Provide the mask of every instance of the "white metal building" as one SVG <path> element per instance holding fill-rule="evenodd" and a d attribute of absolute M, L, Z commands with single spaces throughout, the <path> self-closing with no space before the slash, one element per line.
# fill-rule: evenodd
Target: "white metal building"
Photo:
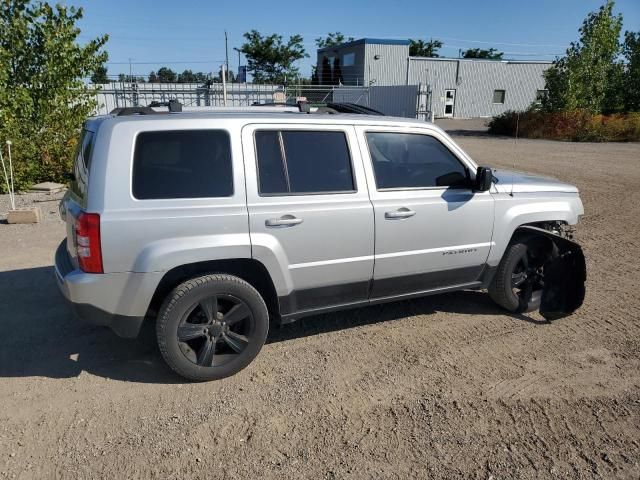
<path fill-rule="evenodd" d="M 428 112 L 434 117 L 474 118 L 495 116 L 508 110 L 524 110 L 544 95 L 544 71 L 550 67 L 551 61 L 527 61 L 409 57 L 409 41 L 372 39 L 365 38 L 336 46 L 319 49 L 317 69 L 319 79 L 331 78 L 335 84 L 371 86 L 416 85 L 420 93 L 417 100 L 417 112 Z M 331 75 L 325 72 L 327 65 L 332 67 Z M 335 78 L 336 69 L 340 78 Z"/>

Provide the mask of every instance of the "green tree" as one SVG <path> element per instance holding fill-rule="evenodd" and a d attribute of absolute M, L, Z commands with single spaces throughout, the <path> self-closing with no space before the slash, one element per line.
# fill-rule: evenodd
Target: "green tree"
<path fill-rule="evenodd" d="M 437 51 L 443 47 L 443 42 L 439 40 L 435 40 L 431 39 L 427 42 L 420 40 L 416 40 L 410 39 L 409 54 L 410 56 L 419 57 L 424 57 L 439 58 Z"/>
<path fill-rule="evenodd" d="M 185 70 L 181 73 L 177 75 L 177 81 L 180 83 L 192 83 L 196 82 L 196 77 L 192 70 Z"/>
<path fill-rule="evenodd" d="M 232 83 L 236 81 L 236 77 L 233 71 L 234 70 L 227 69 L 226 74 L 226 82 L 228 83 Z M 222 82 L 222 66 L 221 64 L 216 80 L 218 82 Z"/>
<path fill-rule="evenodd" d="M 205 83 L 208 79 L 208 75 L 203 72 L 198 72 L 194 74 L 195 78 L 195 81 L 198 83 Z"/>
<path fill-rule="evenodd" d="M 353 41 L 355 39 L 352 37 L 347 38 L 340 32 L 335 32 L 331 33 L 329 32 L 325 38 L 319 37 L 314 40 L 318 48 L 324 48 L 332 46 L 340 45 L 340 44 Z"/>
<path fill-rule="evenodd" d="M 624 106 L 627 111 L 640 111 L 640 32 L 635 32 L 627 31 L 625 34 L 625 39 L 623 47 L 623 54 L 625 59 L 626 67 L 624 75 Z"/>
<path fill-rule="evenodd" d="M 263 37 L 256 29 L 244 34 L 245 41 L 240 50 L 245 56 L 247 60 L 247 69 L 252 75 L 255 83 L 283 83 L 288 79 L 296 78 L 300 72 L 295 66 L 295 62 L 308 56 L 302 44 L 303 40 L 301 35 L 292 35 L 285 44 L 281 35 L 275 34 Z"/>
<path fill-rule="evenodd" d="M 109 79 L 107 73 L 107 69 L 104 65 L 100 65 L 91 76 L 91 82 L 94 84 L 104 84 L 109 83 Z"/>
<path fill-rule="evenodd" d="M 332 84 L 337 85 L 342 84 L 343 82 L 343 76 L 340 64 L 340 59 L 337 57 L 334 61 L 333 69 L 332 74 Z"/>
<path fill-rule="evenodd" d="M 623 68 L 617 59 L 621 52 L 619 38 L 622 27 L 622 15 L 613 15 L 614 2 L 609 0 L 596 12 L 590 12 L 580 28 L 580 40 L 571 43 L 564 57 L 555 60 L 552 67 L 545 72 L 546 87 L 548 94 L 543 102 L 543 108 L 552 111 L 570 109 L 585 109 L 593 113 L 615 110 L 620 102 L 620 85 L 623 74 Z"/>
<path fill-rule="evenodd" d="M 491 48 L 487 50 L 485 49 L 473 48 L 475 49 L 469 49 L 463 52 L 463 58 L 489 59 L 492 60 L 503 60 L 503 52 L 499 52 L 497 49 Z"/>
<path fill-rule="evenodd" d="M 137 83 L 141 83 L 145 82 L 145 78 L 143 76 L 129 75 L 123 74 L 125 73 L 122 73 L 118 74 L 118 81 L 120 82 Z"/>
<path fill-rule="evenodd" d="M 321 70 L 319 78 L 322 85 L 328 85 L 332 84 L 333 76 L 332 66 L 331 65 L 328 57 L 323 55 L 321 66 Z"/>
<path fill-rule="evenodd" d="M 161 67 L 157 72 L 157 81 L 163 83 L 173 83 L 177 81 L 177 74 L 171 69 L 167 67 Z"/>
<path fill-rule="evenodd" d="M 34 182 L 45 180 L 62 181 L 65 173 L 70 171 L 77 137 L 82 123 L 96 107 L 95 90 L 83 81 L 107 61 L 107 53 L 102 50 L 108 38 L 105 34 L 84 44 L 79 41 L 80 30 L 76 25 L 83 15 L 83 10 L 59 4 L 54 7 L 43 1 L 15 0 L 3 0 L 0 4 L 0 141 L 12 139 L 17 188 L 24 188 Z"/>

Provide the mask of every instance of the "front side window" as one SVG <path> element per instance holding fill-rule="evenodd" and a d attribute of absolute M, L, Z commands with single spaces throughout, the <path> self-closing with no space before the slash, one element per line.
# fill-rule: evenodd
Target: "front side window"
<path fill-rule="evenodd" d="M 366 135 L 378 189 L 426 188 L 433 187 L 464 187 L 469 185 L 468 170 L 440 141 L 430 135 L 406 133 L 376 132 L 368 132 Z"/>
<path fill-rule="evenodd" d="M 258 162 L 259 192 L 264 195 L 279 195 L 352 192 L 355 190 L 350 156 L 345 132 L 327 131 L 277 131 L 269 130 L 255 132 L 255 142 Z"/>
<path fill-rule="evenodd" d="M 165 131 L 143 132 L 136 137 L 133 168 L 133 194 L 135 198 L 140 199 L 210 198 L 215 197 L 228 197 L 233 195 L 232 161 L 229 134 L 225 131 L 219 130 L 183 130 L 179 131 Z"/>

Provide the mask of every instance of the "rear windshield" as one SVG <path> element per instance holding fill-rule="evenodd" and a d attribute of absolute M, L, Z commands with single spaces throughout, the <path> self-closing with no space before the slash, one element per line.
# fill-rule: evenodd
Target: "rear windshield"
<path fill-rule="evenodd" d="M 73 178 L 71 184 L 71 191 L 83 200 L 85 198 L 88 186 L 89 178 L 89 172 L 93 147 L 94 133 L 84 128 L 77 146 L 74 161 Z"/>
<path fill-rule="evenodd" d="M 183 131 L 161 131 L 140 133 L 136 138 L 133 168 L 132 188 L 134 197 L 138 199 L 163 199 L 228 197 L 233 195 L 232 161 L 229 134 L 224 130 L 185 130 Z"/>

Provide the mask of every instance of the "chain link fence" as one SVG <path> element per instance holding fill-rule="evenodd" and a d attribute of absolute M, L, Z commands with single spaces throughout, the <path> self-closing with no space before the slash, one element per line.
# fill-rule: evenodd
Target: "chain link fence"
<path fill-rule="evenodd" d="M 108 84 L 95 85 L 97 90 L 96 97 L 98 106 L 94 114 L 106 114 L 115 108 L 123 107 L 146 106 L 155 101 L 162 102 L 177 99 L 184 107 L 212 107 L 221 106 L 240 107 L 284 101 L 293 104 L 300 98 L 305 98 L 311 105 L 318 105 L 334 102 L 353 103 L 375 109 L 387 115 L 415 118 L 431 121 L 430 103 L 431 99 L 430 90 L 417 85 L 385 86 L 300 85 L 277 85 L 242 83 L 227 83 L 226 88 L 226 104 L 224 86 L 220 83 L 179 83 L 113 82 Z"/>

